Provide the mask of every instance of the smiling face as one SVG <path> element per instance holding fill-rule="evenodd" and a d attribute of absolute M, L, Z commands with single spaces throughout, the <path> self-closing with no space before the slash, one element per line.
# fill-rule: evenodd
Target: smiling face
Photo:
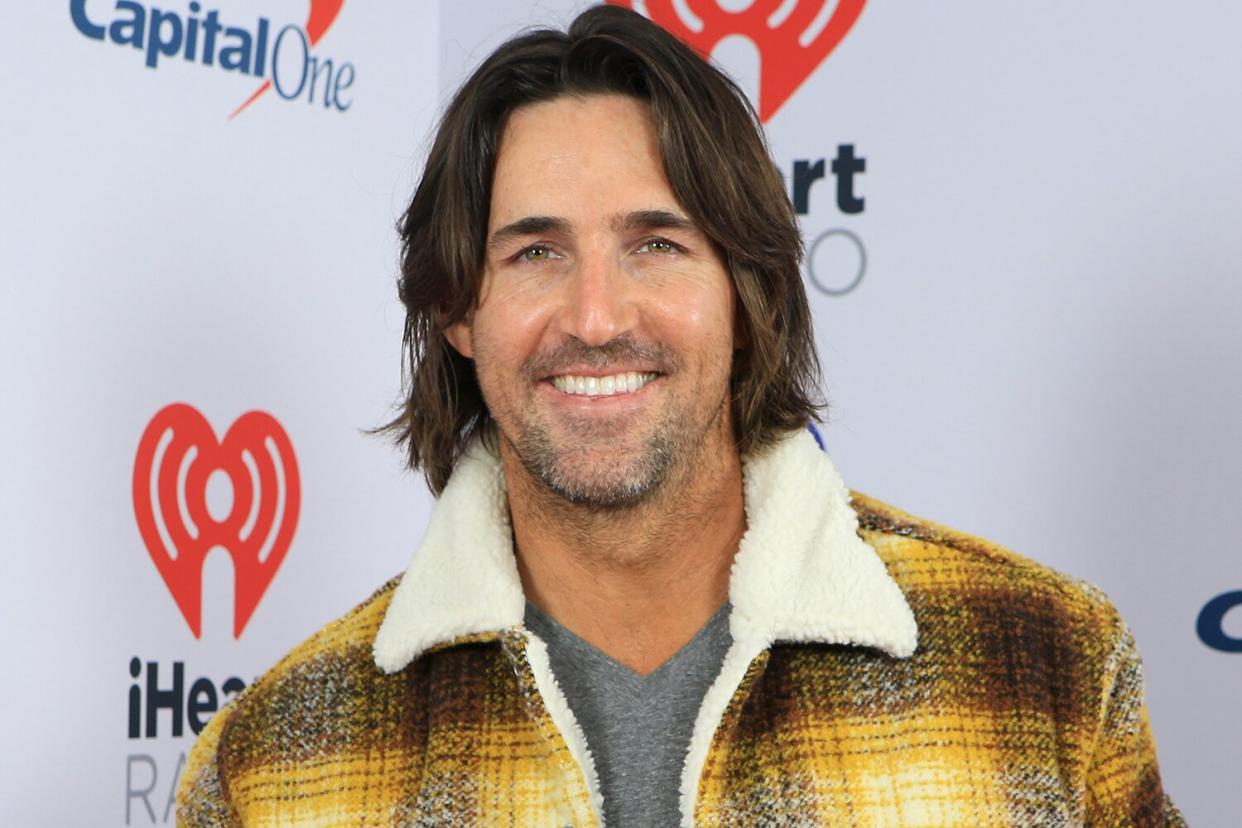
<path fill-rule="evenodd" d="M 664 176 L 650 109 L 641 101 L 616 94 L 560 98 L 520 108 L 511 115 L 502 137 L 493 180 L 484 275 L 479 304 L 472 317 L 448 330 L 450 343 L 475 363 L 479 386 L 499 432 L 502 457 L 514 460 L 531 478 L 571 502 L 600 507 L 628 506 L 656 493 L 665 482 L 718 464 L 704 461 L 713 452 L 735 451 L 730 415 L 730 375 L 734 346 L 735 291 L 719 253 L 679 204 Z"/>

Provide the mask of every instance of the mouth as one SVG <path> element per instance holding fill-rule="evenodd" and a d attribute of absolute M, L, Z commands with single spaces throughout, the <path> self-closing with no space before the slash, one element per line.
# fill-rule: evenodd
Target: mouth
<path fill-rule="evenodd" d="M 548 380 L 558 391 L 568 395 L 591 397 L 618 396 L 637 392 L 660 375 L 655 372 L 637 372 L 631 371 L 605 376 L 593 376 L 565 374 L 551 376 Z"/>

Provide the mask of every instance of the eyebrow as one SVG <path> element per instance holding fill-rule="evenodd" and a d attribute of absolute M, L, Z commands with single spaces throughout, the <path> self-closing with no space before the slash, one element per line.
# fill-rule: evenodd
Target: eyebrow
<path fill-rule="evenodd" d="M 570 229 L 570 224 L 566 219 L 550 216 L 526 216 L 500 228 L 492 234 L 487 243 L 489 250 L 499 248 L 520 237 L 552 233 L 559 234 L 567 234 Z"/>
<path fill-rule="evenodd" d="M 526 216 L 504 226 L 493 232 L 487 242 L 487 248 L 494 250 L 522 237 L 547 234 L 568 234 L 573 226 L 567 219 L 551 216 Z M 636 210 L 613 218 L 608 224 L 614 232 L 625 232 L 637 229 L 674 229 L 697 231 L 699 227 L 687 217 L 671 211 L 662 209 Z"/>
<path fill-rule="evenodd" d="M 615 217 L 610 224 L 614 232 L 623 232 L 638 229 L 667 229 L 698 230 L 697 225 L 687 217 L 667 210 L 659 209 L 633 211 L 623 216 Z"/>

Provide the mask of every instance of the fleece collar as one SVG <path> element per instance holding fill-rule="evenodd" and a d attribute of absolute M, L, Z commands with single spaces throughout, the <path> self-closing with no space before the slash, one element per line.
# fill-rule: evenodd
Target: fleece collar
<path fill-rule="evenodd" d="M 743 460 L 744 499 L 748 525 L 733 564 L 730 583 L 731 632 L 735 640 L 767 645 L 779 641 L 817 642 L 875 647 L 899 658 L 913 654 L 918 633 L 912 611 L 875 551 L 857 536 L 858 522 L 841 477 L 807 430 L 788 434 L 774 445 Z M 466 636 L 498 632 L 522 625 L 525 602 L 513 552 L 503 476 L 498 458 L 477 439 L 460 459 L 435 508 L 423 540 L 396 589 L 374 643 L 375 664 L 387 672 L 398 672 L 423 652 Z"/>

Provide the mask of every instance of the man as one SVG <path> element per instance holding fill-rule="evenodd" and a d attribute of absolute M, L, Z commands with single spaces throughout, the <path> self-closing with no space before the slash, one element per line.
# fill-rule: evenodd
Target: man
<path fill-rule="evenodd" d="M 1126 626 L 1100 592 L 973 538 L 924 522 L 846 490 L 806 426 L 816 412 L 818 368 L 799 270 L 800 245 L 793 213 L 745 100 L 729 81 L 644 18 L 612 7 L 584 12 L 565 33 L 533 32 L 501 46 L 469 79 L 449 106 L 401 229 L 410 381 L 405 411 L 392 425 L 440 501 L 407 573 L 301 646 L 210 722 L 185 768 L 177 815 L 182 824 L 637 825 L 1177 825 L 1182 819 L 1163 794 L 1142 700 L 1139 661 Z"/>

